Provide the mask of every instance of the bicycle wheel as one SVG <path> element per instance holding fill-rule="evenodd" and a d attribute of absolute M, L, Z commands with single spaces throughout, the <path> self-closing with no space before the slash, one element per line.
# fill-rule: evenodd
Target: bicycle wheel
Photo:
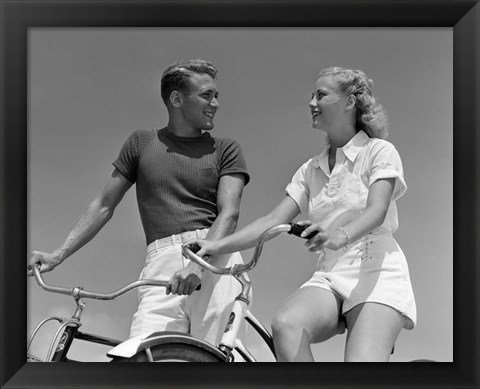
<path fill-rule="evenodd" d="M 165 343 L 163 344 L 157 345 L 144 349 L 133 356 L 129 358 L 114 358 L 111 362 L 150 362 L 149 353 L 154 362 L 224 362 L 219 355 L 217 355 L 209 351 L 191 344 L 183 343 Z"/>

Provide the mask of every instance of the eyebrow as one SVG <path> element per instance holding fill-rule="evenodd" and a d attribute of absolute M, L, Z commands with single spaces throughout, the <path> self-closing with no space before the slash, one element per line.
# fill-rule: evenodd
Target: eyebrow
<path fill-rule="evenodd" d="M 215 88 L 210 86 L 206 86 L 203 88 L 198 89 L 202 92 L 209 91 L 214 91 L 217 89 Z"/>
<path fill-rule="evenodd" d="M 317 95 L 320 93 L 326 94 L 327 92 L 326 90 L 319 88 L 321 89 L 316 89 L 313 93 L 312 91 L 312 96 Z"/>
<path fill-rule="evenodd" d="M 201 89 L 199 93 L 203 94 L 204 93 L 213 93 L 217 95 L 219 95 L 219 94 L 218 90 L 210 88 L 208 89 L 202 90 Z"/>

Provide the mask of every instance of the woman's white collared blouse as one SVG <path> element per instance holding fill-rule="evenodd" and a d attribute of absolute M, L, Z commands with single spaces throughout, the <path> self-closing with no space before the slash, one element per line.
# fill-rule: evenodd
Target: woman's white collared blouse
<path fill-rule="evenodd" d="M 321 223 L 323 228 L 327 229 L 337 216 L 348 210 L 359 210 L 366 207 L 369 188 L 376 180 L 387 178 L 396 178 L 392 198 L 383 224 L 372 233 L 379 234 L 391 234 L 398 229 L 398 217 L 395 201 L 404 194 L 407 188 L 404 178 L 401 159 L 395 147 L 388 141 L 376 138 L 371 138 L 363 131 L 359 131 L 344 147 L 337 149 L 335 166 L 329 173 L 328 160 L 328 148 L 302 165 L 294 175 L 291 182 L 286 189 L 287 194 L 297 203 L 302 213 L 307 214 L 310 220 Z"/>
<path fill-rule="evenodd" d="M 321 249 L 313 277 L 300 287 L 319 287 L 332 291 L 342 303 L 342 315 L 362 303 L 378 303 L 392 307 L 405 317 L 404 328 L 413 329 L 416 323 L 416 305 L 405 256 L 392 235 L 398 228 L 396 200 L 404 194 L 407 188 L 404 180 L 402 164 L 398 152 L 390 142 L 375 138 L 369 138 L 365 132 L 359 131 L 344 147 L 337 149 L 335 166 L 330 173 L 328 165 L 328 149 L 308 161 L 297 170 L 286 190 L 288 195 L 294 199 L 303 213 L 307 214 L 310 220 L 320 223 L 327 230 L 344 221 L 343 216 L 335 220 L 341 214 L 350 210 L 354 214 L 366 207 L 369 188 L 378 179 L 395 178 L 395 183 L 392 198 L 383 224 L 357 241 L 353 242 L 343 250 Z"/>

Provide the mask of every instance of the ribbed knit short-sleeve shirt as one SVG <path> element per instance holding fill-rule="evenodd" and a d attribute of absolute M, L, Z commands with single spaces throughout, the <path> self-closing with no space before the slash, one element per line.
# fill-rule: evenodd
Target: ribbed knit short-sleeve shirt
<path fill-rule="evenodd" d="M 147 243 L 168 236 L 198 229 L 210 228 L 217 216 L 217 193 L 220 177 L 229 174 L 242 174 L 246 185 L 249 180 L 245 160 L 239 144 L 235 140 L 224 138 L 214 138 L 207 131 L 198 137 L 178 137 L 164 128 L 160 130 L 137 130 L 127 139 L 113 164 L 125 178 L 136 185 L 137 201 Z"/>

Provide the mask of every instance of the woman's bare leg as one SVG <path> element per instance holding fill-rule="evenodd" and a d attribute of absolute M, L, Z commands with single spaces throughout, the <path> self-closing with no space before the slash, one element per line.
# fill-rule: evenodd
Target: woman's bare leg
<path fill-rule="evenodd" d="M 272 322 L 272 329 L 274 342 L 277 355 L 279 361 L 298 361 L 313 362 L 313 356 L 311 352 L 310 345 L 330 338 L 343 330 L 342 325 L 344 323 L 339 323 L 341 304 L 332 292 L 318 287 L 304 287 L 291 294 L 276 313 Z"/>
<path fill-rule="evenodd" d="M 348 331 L 345 355 L 345 362 L 388 362 L 392 349 L 401 330 L 403 328 L 404 318 L 398 311 L 386 305 L 375 303 L 365 303 L 357 306 L 346 313 Z"/>

